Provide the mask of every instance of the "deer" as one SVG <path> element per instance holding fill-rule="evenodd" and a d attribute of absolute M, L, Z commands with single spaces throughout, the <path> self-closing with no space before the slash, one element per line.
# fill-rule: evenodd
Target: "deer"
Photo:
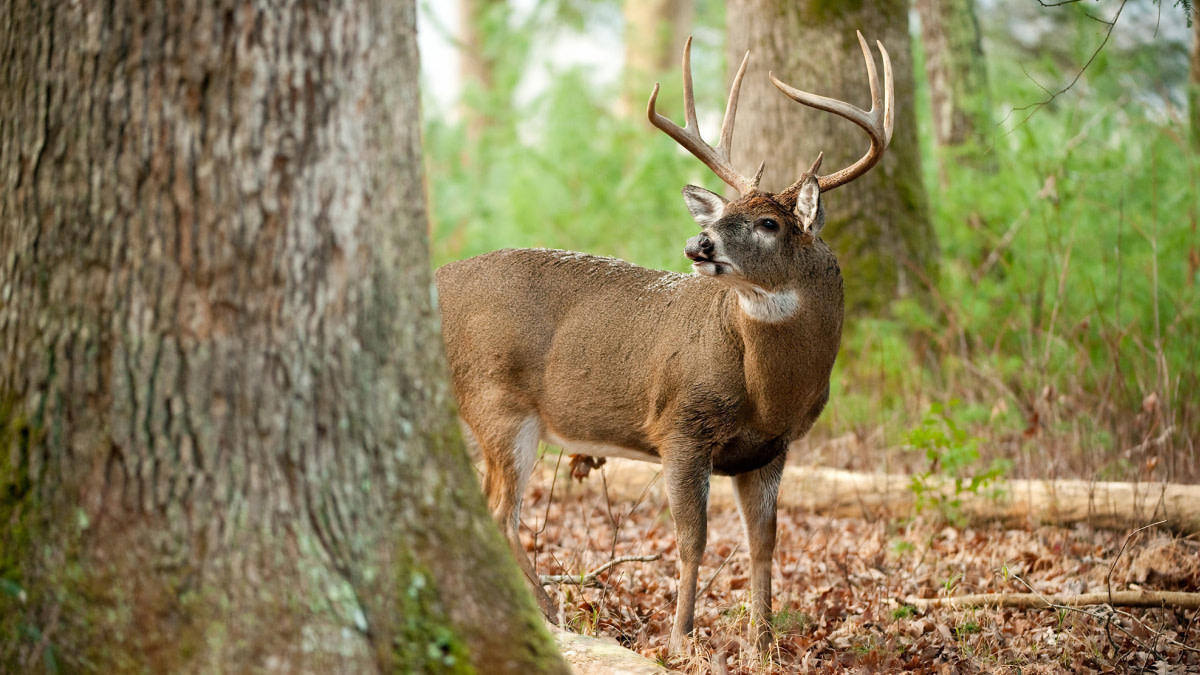
<path fill-rule="evenodd" d="M 765 160 L 751 179 L 735 170 L 729 155 L 740 87 L 751 54 L 746 54 L 733 81 L 717 146 L 708 145 L 699 133 L 692 87 L 690 37 L 683 50 L 684 128 L 656 112 L 657 82 L 646 106 L 648 120 L 741 195 L 733 200 L 692 184 L 682 188 L 683 201 L 701 231 L 684 243 L 693 274 L 652 270 L 613 258 L 549 249 L 502 249 L 442 266 L 435 275 L 447 359 L 465 441 L 476 458 L 482 457 L 485 499 L 545 615 L 554 622 L 558 614 L 519 538 L 521 497 L 537 462 L 540 441 L 579 455 L 631 458 L 660 464 L 677 543 L 677 596 L 668 652 L 683 652 L 693 628 L 698 570 L 706 545 L 710 476 L 730 475 L 751 556 L 750 625 L 760 651 L 771 646 L 771 572 L 776 539 L 776 502 L 789 445 L 808 434 L 829 399 L 831 371 L 840 348 L 843 317 L 843 281 L 836 255 L 819 236 L 825 221 L 822 194 L 862 176 L 879 162 L 892 137 L 894 88 L 889 54 L 877 40 L 885 77 L 881 88 L 872 51 L 859 31 L 872 100 L 871 110 L 796 89 L 769 74 L 774 87 L 799 104 L 843 117 L 864 129 L 871 143 L 865 155 L 848 167 L 818 176 L 824 153 L 791 185 L 777 194 L 758 190 Z"/>

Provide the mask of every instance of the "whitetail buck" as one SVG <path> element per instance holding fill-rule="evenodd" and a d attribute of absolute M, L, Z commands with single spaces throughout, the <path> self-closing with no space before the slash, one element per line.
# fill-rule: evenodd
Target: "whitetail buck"
<path fill-rule="evenodd" d="M 753 180 L 740 175 L 730 163 L 729 151 L 745 57 L 733 83 L 718 146 L 707 146 L 698 132 L 691 82 L 689 39 L 683 61 L 686 126 L 682 128 L 655 112 L 657 83 L 648 104 L 648 119 L 742 194 L 734 202 L 694 185 L 683 188 L 684 201 L 702 231 L 684 246 L 696 274 L 685 275 L 642 268 L 620 260 L 554 250 L 501 250 L 444 266 L 436 273 L 446 347 L 466 437 L 485 462 L 485 489 L 489 505 L 548 617 L 557 614 L 520 542 L 518 530 L 522 494 L 535 464 L 540 440 L 573 453 L 661 462 L 678 541 L 679 585 L 670 652 L 679 652 L 692 629 L 698 568 L 706 543 L 706 513 L 710 474 L 732 476 L 751 556 L 751 617 L 759 647 L 770 646 L 771 570 L 776 533 L 776 499 L 788 446 L 809 431 L 828 400 L 830 372 L 839 349 L 843 314 L 843 282 L 835 255 L 817 235 L 825 223 L 820 194 L 860 177 L 879 161 L 891 138 L 893 86 L 889 56 L 878 42 L 885 74 L 882 95 L 871 53 L 860 32 L 872 98 L 871 111 L 795 89 L 770 76 L 780 90 L 799 103 L 837 114 L 862 127 L 870 137 L 871 149 L 853 165 L 829 175 L 817 176 L 821 158 L 791 186 L 776 194 L 758 191 L 761 166 Z"/>

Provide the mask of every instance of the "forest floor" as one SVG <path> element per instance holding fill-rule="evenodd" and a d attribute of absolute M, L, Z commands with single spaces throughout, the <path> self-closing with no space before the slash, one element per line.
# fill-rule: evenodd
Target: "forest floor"
<path fill-rule="evenodd" d="M 749 560 L 739 515 L 733 510 L 710 508 L 708 542 L 701 568 L 693 655 L 667 660 L 666 650 L 676 595 L 676 542 L 661 479 L 653 481 L 636 504 L 608 499 L 602 466 L 581 482 L 570 479 L 565 458 L 559 466 L 549 457 L 524 497 L 522 536 L 541 574 L 581 574 L 620 556 L 662 556 L 656 561 L 622 563 L 599 575 L 599 586 L 554 585 L 546 588 L 563 609 L 568 629 L 611 639 L 678 672 L 730 674 L 885 672 L 938 673 L 1200 673 L 1200 610 L 1161 608 L 934 609 L 920 612 L 904 600 L 976 593 L 1075 593 L 1138 589 L 1200 591 L 1200 542 L 1151 528 L 1135 532 L 1104 531 L 1085 526 L 1009 528 L 994 525 L 955 527 L 940 518 L 917 515 L 902 521 L 832 519 L 793 509 L 780 510 L 773 576 L 776 647 L 770 661 L 760 660 L 748 639 Z"/>

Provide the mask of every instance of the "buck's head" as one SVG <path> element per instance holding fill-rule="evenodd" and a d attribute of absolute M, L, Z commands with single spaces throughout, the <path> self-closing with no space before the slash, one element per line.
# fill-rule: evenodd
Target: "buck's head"
<path fill-rule="evenodd" d="M 814 167 L 792 186 L 777 194 L 756 191 L 733 201 L 700 187 L 689 185 L 683 189 L 684 200 L 702 232 L 687 241 L 685 252 L 697 273 L 717 278 L 745 293 L 775 293 L 785 290 L 797 277 L 797 263 L 802 263 L 814 253 L 827 256 L 828 250 L 823 246 L 816 250 L 817 237 L 824 224 L 824 214 L 816 171 L 820 162 L 819 158 Z"/>
<path fill-rule="evenodd" d="M 858 36 L 866 61 L 872 98 L 872 110 L 864 111 L 847 103 L 800 91 L 770 76 L 777 88 L 797 102 L 842 116 L 865 129 L 872 143 L 867 153 L 852 165 L 830 175 L 818 175 L 822 157 L 792 185 L 779 193 L 760 192 L 758 186 L 763 170 L 761 163 L 755 176 L 749 179 L 733 169 L 729 153 L 740 85 L 748 63 L 749 52 L 743 60 L 732 86 L 718 146 L 709 146 L 699 135 L 692 90 L 690 60 L 690 37 L 684 48 L 683 64 L 686 125 L 682 128 L 656 112 L 657 83 L 651 95 L 647 111 L 650 122 L 707 165 L 719 177 L 742 194 L 732 202 L 710 191 L 690 185 L 683 189 L 684 200 L 702 232 L 687 241 L 685 252 L 697 272 L 730 283 L 740 294 L 745 308 L 748 297 L 775 298 L 766 305 L 785 303 L 790 285 L 803 275 L 803 264 L 821 256 L 827 269 L 829 252 L 817 236 L 825 224 L 821 195 L 868 172 L 881 158 L 891 139 L 893 124 L 893 83 L 889 55 L 879 42 L 884 68 L 884 92 L 880 93 L 874 60 L 860 32 Z"/>

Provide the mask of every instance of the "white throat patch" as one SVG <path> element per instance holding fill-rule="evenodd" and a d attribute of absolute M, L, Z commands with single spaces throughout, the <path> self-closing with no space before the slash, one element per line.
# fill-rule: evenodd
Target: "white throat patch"
<path fill-rule="evenodd" d="M 798 294 L 794 289 L 786 289 L 781 291 L 771 292 L 755 287 L 746 288 L 742 287 L 736 289 L 742 310 L 751 318 L 765 323 L 779 323 L 792 317 L 799 308 L 800 302 Z"/>

